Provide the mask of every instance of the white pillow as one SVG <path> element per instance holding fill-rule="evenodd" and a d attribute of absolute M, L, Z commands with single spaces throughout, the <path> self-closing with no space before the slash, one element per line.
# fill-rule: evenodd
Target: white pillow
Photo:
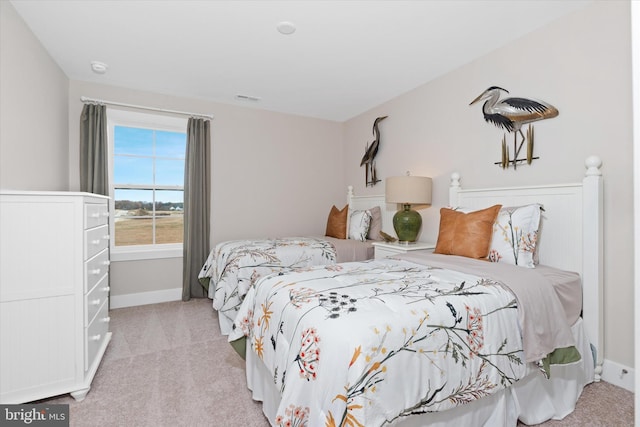
<path fill-rule="evenodd" d="M 531 268 L 535 267 L 534 257 L 538 236 L 542 206 L 538 203 L 516 207 L 502 207 L 494 224 L 492 240 L 489 256 L 489 261 L 505 263 Z"/>
<path fill-rule="evenodd" d="M 349 220 L 348 239 L 351 239 L 361 241 L 366 241 L 368 232 L 371 221 L 371 215 L 369 211 L 365 210 L 355 210 L 350 212 Z"/>

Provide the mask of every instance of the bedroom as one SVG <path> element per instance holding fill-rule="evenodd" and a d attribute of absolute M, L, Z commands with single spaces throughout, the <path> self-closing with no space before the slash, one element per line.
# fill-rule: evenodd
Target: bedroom
<path fill-rule="evenodd" d="M 342 122 L 263 111 L 258 109 L 68 79 L 8 2 L 2 1 L 2 86 L 0 160 L 0 187 L 13 189 L 78 190 L 77 121 L 83 96 L 192 111 L 212 112 L 216 117 L 212 125 L 214 195 L 212 242 L 267 234 L 322 233 L 330 205 L 343 203 L 346 185 L 354 184 L 357 194 L 379 194 L 381 187 L 365 188 L 363 169 L 358 166 L 374 117 L 389 115 L 378 160 L 378 172 L 384 176 L 403 174 L 408 168 L 415 174 L 427 174 L 434 179 L 434 207 L 422 211 L 424 219 L 421 241 L 434 241 L 437 235 L 438 208 L 446 204 L 446 189 L 450 172 L 459 171 L 466 181 L 479 186 L 520 185 L 578 180 L 582 176 L 584 158 L 595 153 L 603 158 L 605 178 L 605 358 L 611 368 L 610 379 L 630 388 L 632 375 L 620 376 L 621 369 L 634 370 L 633 288 L 633 179 L 629 2 L 596 2 L 491 52 L 398 97 Z M 467 106 L 475 96 L 492 84 L 502 85 L 516 95 L 539 97 L 557 105 L 561 116 L 538 127 L 537 161 L 530 167 L 504 171 L 492 164 L 499 156 L 499 132 L 484 123 L 479 109 Z M 181 274 L 181 259 L 113 262 L 112 271 L 112 298 L 135 300 L 139 294 L 172 295 Z M 43 121 L 27 139 L 22 133 L 35 113 Z M 276 173 L 270 165 L 288 168 L 286 173 Z M 225 159 L 242 159 L 243 168 Z M 152 280 L 145 274 L 152 269 L 158 275 Z M 255 221 L 255 208 L 260 207 L 260 221 Z M 307 194 L 314 195 L 311 201 L 300 201 Z M 233 179 L 233 188 L 224 184 Z"/>

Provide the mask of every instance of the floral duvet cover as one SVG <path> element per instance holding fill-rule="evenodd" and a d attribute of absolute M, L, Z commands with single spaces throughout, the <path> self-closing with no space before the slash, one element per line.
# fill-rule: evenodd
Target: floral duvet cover
<path fill-rule="evenodd" d="M 268 369 L 281 396 L 277 418 L 269 421 L 274 425 L 343 426 L 380 426 L 404 416 L 449 409 L 495 393 L 526 375 L 522 339 L 519 331 L 517 299 L 505 286 L 493 280 L 451 270 L 430 267 L 403 260 L 384 259 L 338 264 L 265 277 L 249 290 L 235 322 L 229 341 L 246 336 L 248 351 L 254 351 Z"/>
<path fill-rule="evenodd" d="M 227 317 L 233 321 L 243 299 L 249 288 L 256 280 L 265 275 L 275 272 L 316 265 L 327 265 L 336 263 L 336 250 L 329 241 L 320 238 L 308 237 L 289 237 L 259 240 L 241 240 L 221 242 L 210 253 L 198 276 L 200 283 L 208 289 L 208 296 L 213 299 L 213 307 L 222 315 Z"/>

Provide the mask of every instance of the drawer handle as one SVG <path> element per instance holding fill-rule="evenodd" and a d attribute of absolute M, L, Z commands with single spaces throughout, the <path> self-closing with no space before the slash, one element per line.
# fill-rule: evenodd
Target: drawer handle
<path fill-rule="evenodd" d="M 95 306 L 100 305 L 101 300 L 99 299 L 94 299 L 96 300 L 92 300 L 90 304 Z"/>
<path fill-rule="evenodd" d="M 102 216 L 107 217 L 109 217 L 109 212 L 105 211 L 106 212 L 102 212 Z"/>
<path fill-rule="evenodd" d="M 95 335 L 94 335 L 89 338 L 90 341 L 99 341 L 101 337 L 101 335 L 99 334 Z"/>
<path fill-rule="evenodd" d="M 109 292 L 110 288 L 109 286 L 106 286 L 101 289 L 101 290 L 105 292 Z"/>
<path fill-rule="evenodd" d="M 91 275 L 99 275 L 101 271 L 102 270 L 98 268 L 96 269 L 92 269 L 90 272 Z"/>
<path fill-rule="evenodd" d="M 102 264 L 106 266 L 109 266 L 110 265 L 110 261 L 108 260 L 104 260 Z"/>
<path fill-rule="evenodd" d="M 105 317 L 101 319 L 103 321 L 101 322 L 108 323 L 110 322 L 110 317 L 106 316 L 108 317 Z"/>
<path fill-rule="evenodd" d="M 101 238 L 104 240 L 108 240 L 110 239 L 110 235 L 108 234 L 105 235 Z"/>
<path fill-rule="evenodd" d="M 89 216 L 92 218 L 98 218 L 100 217 L 100 213 L 93 213 Z"/>
<path fill-rule="evenodd" d="M 99 245 L 101 241 L 100 239 L 95 239 L 97 240 L 92 240 L 91 243 L 93 245 Z"/>

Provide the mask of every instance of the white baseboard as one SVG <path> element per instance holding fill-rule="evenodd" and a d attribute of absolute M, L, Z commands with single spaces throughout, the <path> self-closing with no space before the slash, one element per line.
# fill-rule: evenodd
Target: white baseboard
<path fill-rule="evenodd" d="M 635 369 L 605 359 L 603 363 L 602 380 L 632 392 L 634 392 L 635 386 Z"/>
<path fill-rule="evenodd" d="M 175 288 L 171 289 L 130 294 L 111 296 L 110 299 L 110 308 L 113 309 L 120 308 L 143 305 L 173 301 L 178 301 L 182 299 L 182 288 Z"/>

